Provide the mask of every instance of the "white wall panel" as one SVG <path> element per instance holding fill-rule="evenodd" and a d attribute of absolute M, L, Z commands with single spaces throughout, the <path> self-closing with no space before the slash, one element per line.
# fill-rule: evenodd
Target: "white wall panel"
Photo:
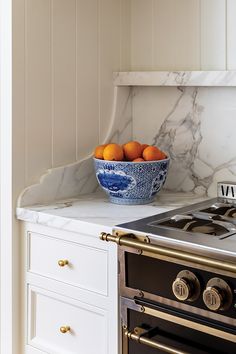
<path fill-rule="evenodd" d="M 51 85 L 51 0 L 26 0 L 26 83 L 26 139 L 27 143 L 26 158 L 26 185 L 32 184 L 38 181 L 38 176 L 42 175 L 46 169 L 52 166 L 52 108 Z"/>
<path fill-rule="evenodd" d="M 131 56 L 132 70 L 148 70 L 152 68 L 153 64 L 153 12 L 154 0 L 131 0 Z"/>
<path fill-rule="evenodd" d="M 130 0 L 120 0 L 120 19 L 121 23 L 120 34 L 120 56 L 121 60 L 120 67 L 121 71 L 129 71 L 131 66 L 131 5 Z"/>
<path fill-rule="evenodd" d="M 100 72 L 99 76 L 100 104 L 100 118 L 99 137 L 99 141 L 102 142 L 107 132 L 109 125 L 112 111 L 113 101 L 113 81 L 112 79 L 113 71 L 120 71 L 120 27 L 121 23 L 120 18 L 120 0 L 99 0 L 99 50 L 99 68 Z"/>
<path fill-rule="evenodd" d="M 52 75 L 53 79 L 52 102 L 53 107 L 52 111 L 53 117 L 53 166 L 64 165 L 75 160 L 76 156 L 76 56 L 75 58 L 76 48 L 76 0 L 52 0 L 52 68 L 53 72 Z"/>
<path fill-rule="evenodd" d="M 25 123 L 25 21 L 25 3 L 22 4 L 22 0 L 15 0 L 13 10 L 13 53 L 17 53 L 17 55 L 13 55 L 13 61 L 12 65 L 13 69 L 13 83 L 12 87 L 13 91 L 13 102 L 12 113 L 15 118 L 13 126 L 13 141 L 12 139 L 13 147 L 13 154 L 15 157 L 15 162 L 13 165 L 14 195 L 18 195 L 25 186 L 25 164 L 26 160 L 25 151 L 25 140 L 26 136 Z M 22 174 L 18 172 L 22 170 Z"/>
<path fill-rule="evenodd" d="M 236 0 L 131 0 L 131 70 L 225 70 L 228 55 L 228 65 L 231 69 L 235 62 L 234 58 L 236 50 L 235 37 L 235 14 Z"/>
<path fill-rule="evenodd" d="M 200 39 L 199 16 L 199 0 L 154 0 L 154 40 L 153 44 L 154 48 L 154 68 L 157 70 L 198 70 L 200 67 Z"/>
<path fill-rule="evenodd" d="M 236 70 L 236 1 L 234 0 L 226 0 L 227 2 L 227 69 L 230 70 Z"/>
<path fill-rule="evenodd" d="M 77 158 L 85 157 L 90 152 L 91 152 L 98 143 L 99 122 L 98 81 L 98 0 L 77 0 L 77 33 L 76 46 L 77 50 L 76 54 L 77 76 Z"/>
<path fill-rule="evenodd" d="M 201 70 L 226 70 L 226 0 L 200 0 L 201 2 L 200 7 L 201 5 Z"/>
<path fill-rule="evenodd" d="M 153 27 L 154 35 L 153 47 L 154 55 L 154 61 L 155 69 L 160 70 L 176 70 L 176 55 L 177 49 L 179 46 L 179 53 L 181 49 L 180 43 L 175 42 L 177 38 L 176 24 L 176 8 L 175 1 L 171 0 L 154 0 L 154 23 Z"/>
<path fill-rule="evenodd" d="M 130 0 L 13 0 L 14 10 L 14 30 L 13 39 L 14 43 L 13 64 L 14 75 L 13 82 L 13 112 L 14 126 L 17 138 L 15 142 L 16 169 L 19 175 L 18 192 L 25 186 L 38 182 L 39 178 L 49 168 L 71 163 L 91 152 L 98 143 L 103 140 L 109 126 L 113 102 L 113 89 L 112 72 L 120 69 L 129 70 L 130 62 L 130 19 L 131 15 Z"/>

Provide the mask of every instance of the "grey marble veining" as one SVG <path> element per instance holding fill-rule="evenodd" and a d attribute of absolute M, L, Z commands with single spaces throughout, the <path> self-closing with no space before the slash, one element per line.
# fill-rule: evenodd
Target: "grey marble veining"
<path fill-rule="evenodd" d="M 216 196 L 216 186 L 218 181 L 227 180 L 236 181 L 236 141 L 235 137 L 236 117 L 236 88 L 210 88 L 196 87 L 156 88 L 152 87 L 144 88 L 134 88 L 133 110 L 134 114 L 134 138 L 158 146 L 169 154 L 171 159 L 171 164 L 165 188 L 174 191 L 193 191 L 199 194 L 206 194 L 210 196 Z M 145 111 L 142 107 L 146 107 Z"/>

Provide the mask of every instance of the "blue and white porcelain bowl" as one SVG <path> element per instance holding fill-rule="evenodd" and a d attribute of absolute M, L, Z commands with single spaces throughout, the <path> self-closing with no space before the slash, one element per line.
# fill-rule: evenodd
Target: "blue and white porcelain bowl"
<path fill-rule="evenodd" d="M 163 186 L 166 180 L 170 160 L 167 158 L 163 160 L 153 161 L 137 162 L 115 161 L 107 161 L 94 158 L 95 169 L 98 182 L 101 187 L 109 196 L 111 202 L 113 203 L 130 205 L 141 204 L 146 204 L 152 202 L 157 194 Z"/>

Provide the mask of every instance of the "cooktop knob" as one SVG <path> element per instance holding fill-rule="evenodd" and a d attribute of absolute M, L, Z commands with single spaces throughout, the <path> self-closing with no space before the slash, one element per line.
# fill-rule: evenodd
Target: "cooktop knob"
<path fill-rule="evenodd" d="M 199 297 L 200 293 L 200 284 L 196 276 L 191 272 L 187 270 L 182 270 L 184 271 L 179 272 L 177 276 L 172 285 L 172 290 L 176 298 L 181 301 L 186 301 L 186 300 L 190 301 L 194 301 L 195 300 Z"/>
<path fill-rule="evenodd" d="M 223 280 L 220 278 L 213 278 L 208 281 L 207 286 L 203 293 L 203 300 L 208 309 L 209 309 L 213 311 L 223 310 L 221 311 L 226 310 L 230 307 L 232 303 L 233 297 L 231 289 L 227 283 Z"/>

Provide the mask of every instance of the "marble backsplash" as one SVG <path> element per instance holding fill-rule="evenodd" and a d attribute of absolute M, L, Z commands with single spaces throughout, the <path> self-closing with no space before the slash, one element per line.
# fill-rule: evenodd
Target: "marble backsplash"
<path fill-rule="evenodd" d="M 168 153 L 171 159 L 171 164 L 165 188 L 174 191 L 193 191 L 199 194 L 206 193 L 210 196 L 216 196 L 217 181 L 227 180 L 236 182 L 236 88 L 232 87 L 133 87 L 133 138 L 143 142 L 156 145 Z"/>

